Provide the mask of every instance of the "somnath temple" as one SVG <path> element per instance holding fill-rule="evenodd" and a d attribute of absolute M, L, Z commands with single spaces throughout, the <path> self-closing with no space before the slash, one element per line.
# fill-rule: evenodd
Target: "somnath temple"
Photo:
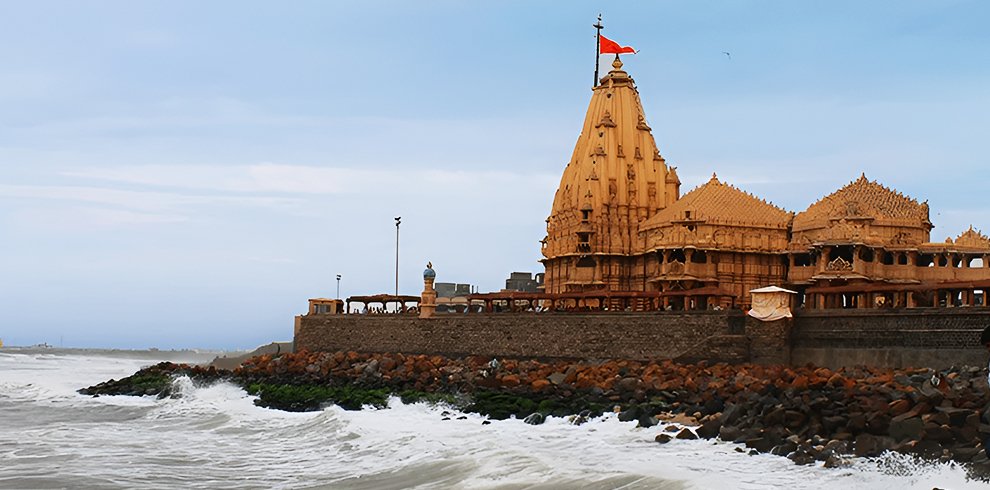
<path fill-rule="evenodd" d="M 582 130 L 556 192 L 542 245 L 545 280 L 543 299 L 594 300 L 581 303 L 601 309 L 706 309 L 750 306 L 750 290 L 770 285 L 781 285 L 798 292 L 798 304 L 806 308 L 842 308 L 989 305 L 985 289 L 990 288 L 990 238 L 971 228 L 955 238 L 936 243 L 930 241 L 929 206 L 862 176 L 796 214 L 771 204 L 713 176 L 710 181 L 682 195 L 675 167 L 668 166 L 658 150 L 634 83 L 617 56 L 611 70 L 594 89 Z"/>

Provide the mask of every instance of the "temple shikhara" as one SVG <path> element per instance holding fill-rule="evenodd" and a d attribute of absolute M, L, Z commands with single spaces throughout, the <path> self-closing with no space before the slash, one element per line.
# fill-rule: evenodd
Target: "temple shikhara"
<path fill-rule="evenodd" d="M 929 206 L 862 176 L 796 214 L 771 204 L 713 176 L 708 182 L 682 195 L 676 168 L 668 165 L 658 149 L 634 83 L 616 55 L 612 70 L 595 86 L 581 132 L 553 200 L 542 249 L 545 272 L 544 292 L 532 297 L 556 307 L 567 304 L 604 309 L 646 310 L 750 307 L 751 290 L 775 284 L 797 292 L 797 305 L 807 308 L 843 308 L 989 305 L 985 289 L 990 288 L 990 239 L 972 227 L 956 237 L 932 243 Z"/>

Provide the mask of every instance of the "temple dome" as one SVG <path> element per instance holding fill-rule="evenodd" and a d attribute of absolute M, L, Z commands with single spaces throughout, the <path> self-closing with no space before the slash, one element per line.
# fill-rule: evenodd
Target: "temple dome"
<path fill-rule="evenodd" d="M 829 195 L 822 198 L 795 216 L 792 229 L 795 239 L 807 242 L 846 242 L 851 241 L 864 243 L 879 242 L 901 245 L 917 244 L 927 242 L 932 225 L 929 216 L 928 202 L 922 203 L 873 181 L 868 180 L 864 174 L 857 179 Z"/>
<path fill-rule="evenodd" d="M 729 184 L 721 182 L 714 173 L 708 182 L 692 190 L 645 222 L 639 227 L 643 231 L 684 222 L 734 225 L 766 228 L 787 229 L 793 216 L 792 213 L 756 197 Z"/>

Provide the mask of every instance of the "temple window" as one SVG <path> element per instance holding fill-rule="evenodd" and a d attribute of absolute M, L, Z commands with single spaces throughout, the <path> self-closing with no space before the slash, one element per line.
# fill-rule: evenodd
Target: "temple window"
<path fill-rule="evenodd" d="M 707 255 L 705 251 L 699 250 L 695 250 L 691 257 L 691 263 L 700 263 L 702 264 L 707 263 Z"/>
<path fill-rule="evenodd" d="M 916 267 L 934 267 L 934 256 L 930 254 L 919 254 L 916 259 Z"/>
<path fill-rule="evenodd" d="M 829 257 L 833 260 L 836 258 L 840 257 L 847 262 L 851 263 L 854 261 L 853 252 L 853 247 L 848 245 L 844 246 L 838 246 L 834 247 Z"/>
<path fill-rule="evenodd" d="M 903 253 L 899 253 L 897 257 L 897 261 L 898 265 L 908 265 L 908 258 L 907 254 Z"/>
<path fill-rule="evenodd" d="M 937 259 L 937 263 L 939 267 L 943 267 L 947 266 L 948 262 L 947 258 L 944 254 L 940 254 Z"/>
<path fill-rule="evenodd" d="M 576 267 L 593 267 L 596 265 L 594 257 L 581 257 L 577 262 Z"/>
<path fill-rule="evenodd" d="M 893 253 L 884 251 L 882 257 L 882 264 L 887 265 L 894 265 L 895 261 L 895 257 Z"/>
<path fill-rule="evenodd" d="M 874 252 L 872 248 L 866 247 L 862 247 L 859 252 L 859 258 L 866 262 L 873 262 L 874 258 Z"/>
<path fill-rule="evenodd" d="M 582 223 L 588 223 L 589 219 L 590 219 L 591 211 L 589 210 L 582 210 Z"/>
<path fill-rule="evenodd" d="M 673 262 L 678 261 L 682 263 L 686 262 L 685 254 L 683 249 L 671 250 L 669 257 L 668 258 L 668 262 Z"/>
<path fill-rule="evenodd" d="M 589 242 L 590 238 L 590 233 L 578 233 L 578 237 L 579 241 L 577 246 L 578 252 L 585 253 L 591 253 L 591 246 Z"/>
<path fill-rule="evenodd" d="M 794 260 L 794 266 L 799 267 L 806 267 L 812 265 L 812 259 L 810 254 L 805 253 L 803 254 L 796 254 L 793 256 Z"/>

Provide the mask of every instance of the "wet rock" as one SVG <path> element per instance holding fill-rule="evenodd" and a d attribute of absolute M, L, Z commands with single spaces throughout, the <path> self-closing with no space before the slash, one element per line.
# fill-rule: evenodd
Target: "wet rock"
<path fill-rule="evenodd" d="M 721 421 L 723 425 L 732 425 L 742 416 L 743 412 L 743 408 L 736 404 L 726 404 L 725 409 L 722 414 Z"/>
<path fill-rule="evenodd" d="M 691 440 L 698 439 L 697 435 L 688 428 L 683 428 L 675 437 L 676 439 Z"/>
<path fill-rule="evenodd" d="M 638 419 L 642 413 L 641 407 L 634 405 L 628 409 L 617 414 L 617 419 L 622 422 L 629 422 Z"/>
<path fill-rule="evenodd" d="M 633 377 L 626 377 L 617 382 L 615 388 L 620 392 L 632 392 L 638 389 L 642 383 L 639 378 Z"/>
<path fill-rule="evenodd" d="M 910 400 L 906 399 L 901 399 L 890 402 L 888 406 L 888 414 L 893 417 L 903 414 L 907 412 L 912 408 L 912 404 Z"/>
<path fill-rule="evenodd" d="M 664 444 L 672 440 L 672 438 L 669 434 L 663 433 L 659 433 L 655 438 L 655 442 L 659 443 Z"/>
<path fill-rule="evenodd" d="M 530 386 L 533 392 L 539 392 L 544 390 L 548 388 L 551 384 L 549 380 L 543 379 L 539 379 L 532 382 Z"/>
<path fill-rule="evenodd" d="M 815 463 L 815 458 L 810 454 L 806 451 L 800 449 L 793 452 L 786 457 L 792 460 L 795 464 L 800 465 L 807 465 Z"/>
<path fill-rule="evenodd" d="M 921 418 L 915 416 L 907 417 L 911 413 L 909 412 L 893 418 L 890 423 L 888 431 L 888 435 L 897 441 L 902 441 L 906 439 L 917 440 L 922 437 L 922 430 L 924 425 Z"/>
<path fill-rule="evenodd" d="M 769 438 L 759 437 L 760 438 L 747 439 L 744 443 L 747 447 L 751 448 L 759 452 L 769 452 L 774 446 L 773 442 Z"/>
<path fill-rule="evenodd" d="M 807 420 L 807 417 L 804 412 L 795 410 L 786 410 L 784 414 L 784 424 L 788 427 L 792 429 L 797 429 L 804 425 Z"/>
<path fill-rule="evenodd" d="M 832 440 L 825 445 L 822 452 L 826 455 L 839 454 L 839 455 L 846 454 L 850 453 L 849 447 L 849 443 L 845 441 L 841 440 Z"/>
<path fill-rule="evenodd" d="M 852 463 L 838 454 L 829 454 L 824 460 L 824 468 L 835 468 L 848 466 Z"/>
<path fill-rule="evenodd" d="M 723 425 L 719 431 L 719 438 L 724 441 L 731 442 L 738 440 L 742 434 L 741 430 L 733 426 Z"/>
<path fill-rule="evenodd" d="M 969 462 L 973 461 L 976 456 L 981 453 L 982 449 L 981 447 L 958 447 L 952 450 L 953 457 L 956 461 L 963 462 Z"/>
<path fill-rule="evenodd" d="M 957 427 L 968 425 L 971 417 L 975 416 L 975 420 L 978 420 L 978 412 L 974 410 L 952 407 L 936 407 L 937 412 L 944 414 L 948 417 L 948 424 Z"/>
<path fill-rule="evenodd" d="M 707 421 L 695 430 L 698 436 L 706 439 L 710 439 L 719 436 L 720 430 L 722 426 L 722 423 L 720 419 L 715 418 Z"/>
<path fill-rule="evenodd" d="M 770 453 L 779 456 L 786 456 L 793 452 L 798 448 L 797 444 L 790 442 L 786 441 L 778 445 L 773 447 L 770 451 Z"/>
<path fill-rule="evenodd" d="M 854 454 L 859 457 L 866 456 L 878 456 L 887 450 L 893 447 L 894 443 L 893 439 L 886 437 L 878 436 L 870 434 L 861 434 L 855 438 L 854 449 Z"/>
<path fill-rule="evenodd" d="M 924 438 L 944 443 L 952 441 L 955 439 L 955 434 L 949 426 L 945 425 L 937 425 L 933 423 L 924 424 L 923 435 Z"/>
<path fill-rule="evenodd" d="M 637 427 L 647 428 L 652 427 L 659 424 L 659 422 L 654 416 L 644 413 L 638 418 L 638 422 Z"/>

